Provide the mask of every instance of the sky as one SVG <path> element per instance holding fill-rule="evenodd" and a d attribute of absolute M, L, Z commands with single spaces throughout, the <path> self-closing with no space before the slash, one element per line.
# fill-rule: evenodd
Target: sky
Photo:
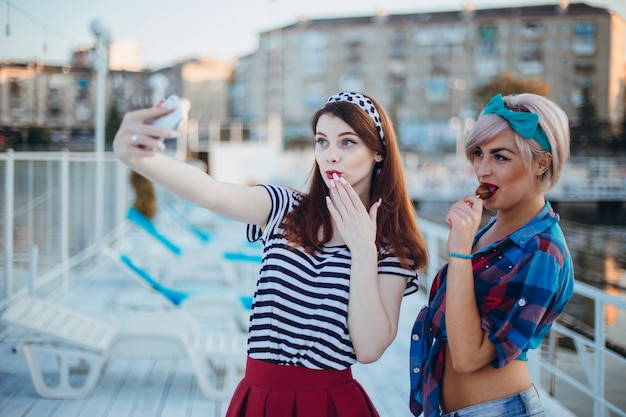
<path fill-rule="evenodd" d="M 135 44 L 140 53 L 142 67 L 156 69 L 187 58 L 202 57 L 233 59 L 251 53 L 257 48 L 258 33 L 296 22 L 300 17 L 319 18 L 374 15 L 379 10 L 392 14 L 460 10 L 467 1 L 462 0 L 217 0 L 104 0 L 93 2 L 82 0 L 0 0 L 0 60 L 26 61 L 31 59 L 51 64 L 68 63 L 72 50 L 82 47 L 90 47 L 95 39 L 90 29 L 91 23 L 97 19 L 107 31 L 111 40 Z M 472 0 L 471 4 L 477 9 L 558 3 L 558 0 Z M 626 0 L 587 0 L 586 4 L 607 8 L 626 18 Z"/>

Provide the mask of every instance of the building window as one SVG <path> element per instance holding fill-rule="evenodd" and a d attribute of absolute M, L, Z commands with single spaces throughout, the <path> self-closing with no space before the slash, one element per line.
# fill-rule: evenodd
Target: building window
<path fill-rule="evenodd" d="M 89 87 L 89 80 L 87 79 L 78 79 L 77 82 L 78 97 L 76 97 L 80 100 L 86 100 L 88 99 Z"/>
<path fill-rule="evenodd" d="M 484 24 L 479 27 L 478 32 L 478 53 L 482 55 L 489 56 L 496 56 L 496 29 L 494 25 L 488 24 Z"/>
<path fill-rule="evenodd" d="M 572 45 L 572 49 L 575 55 L 580 56 L 590 56 L 595 54 L 595 28 L 592 22 L 578 22 L 574 28 L 574 39 Z"/>
<path fill-rule="evenodd" d="M 9 80 L 9 113 L 11 117 L 20 117 L 22 110 L 22 100 L 23 90 L 20 84 L 18 79 L 13 78 Z"/>
<path fill-rule="evenodd" d="M 326 37 L 323 33 L 317 32 L 303 34 L 302 43 L 302 55 L 306 70 L 309 75 L 318 75 L 323 74 L 327 67 L 326 59 Z"/>
<path fill-rule="evenodd" d="M 47 110 L 50 117 L 56 117 L 60 116 L 62 108 L 62 96 L 61 92 L 59 88 L 51 88 L 48 90 L 47 105 Z"/>
<path fill-rule="evenodd" d="M 436 55 L 431 58 L 431 74 L 436 75 L 447 75 L 449 72 L 449 60 L 447 56 L 442 56 Z"/>
<path fill-rule="evenodd" d="M 521 32 L 521 61 L 542 61 L 543 57 L 543 51 L 542 44 L 543 42 L 542 29 L 540 25 L 533 22 L 525 25 Z"/>
<path fill-rule="evenodd" d="M 406 37 L 407 39 L 405 32 L 401 31 L 395 31 L 393 34 L 391 48 L 391 58 L 400 58 L 405 57 L 406 53 L 406 44 L 407 46 Z"/>
<path fill-rule="evenodd" d="M 405 93 L 407 88 L 406 77 L 397 75 L 391 75 L 390 80 L 391 94 L 393 102 L 397 104 L 401 104 L 404 103 L 405 97 Z"/>
<path fill-rule="evenodd" d="M 434 77 L 429 80 L 425 83 L 426 93 L 426 99 L 429 104 L 444 104 L 449 102 L 450 96 L 447 80 L 442 77 Z"/>

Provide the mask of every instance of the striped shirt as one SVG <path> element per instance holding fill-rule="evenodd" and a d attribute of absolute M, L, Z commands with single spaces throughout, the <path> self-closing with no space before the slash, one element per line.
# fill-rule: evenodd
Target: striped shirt
<path fill-rule="evenodd" d="M 263 185 L 271 197 L 272 208 L 267 225 L 264 230 L 255 225 L 248 225 L 247 233 L 250 241 L 261 240 L 264 246 L 263 259 L 252 307 L 248 343 L 248 355 L 252 358 L 278 364 L 296 365 L 312 369 L 344 369 L 357 362 L 349 333 L 347 321 L 351 255 L 347 245 L 325 246 L 321 251 L 314 254 L 307 253 L 303 248 L 291 246 L 284 236 L 284 230 L 280 227 L 285 215 L 297 207 L 303 195 L 288 188 Z M 405 295 L 417 291 L 417 274 L 415 270 L 405 269 L 401 266 L 398 257 L 382 251 L 378 263 L 378 273 L 395 275 L 408 280 Z"/>

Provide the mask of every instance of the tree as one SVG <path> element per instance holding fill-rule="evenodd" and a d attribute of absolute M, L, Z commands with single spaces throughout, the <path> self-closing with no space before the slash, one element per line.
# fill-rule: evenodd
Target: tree
<path fill-rule="evenodd" d="M 26 143 L 29 150 L 47 150 L 52 142 L 51 141 L 50 132 L 46 129 L 36 126 L 30 126 L 27 130 L 26 139 Z"/>
<path fill-rule="evenodd" d="M 532 93 L 544 96 L 549 97 L 551 92 L 549 84 L 544 79 L 538 78 L 517 78 L 512 72 L 505 72 L 495 77 L 485 85 L 474 90 L 473 97 L 478 108 L 482 109 L 492 97 L 498 94 L 506 95 L 511 94 L 528 93 Z"/>
<path fill-rule="evenodd" d="M 610 148 L 612 152 L 626 153 L 626 91 L 624 91 L 623 94 L 622 117 L 621 128 L 614 140 L 611 144 Z"/>
<path fill-rule="evenodd" d="M 592 97 L 592 90 L 591 86 L 588 82 L 584 87 L 582 93 L 582 103 L 579 109 L 578 120 L 577 125 L 572 128 L 571 137 L 571 146 L 572 152 L 579 151 L 588 148 L 602 148 L 600 139 L 604 137 L 602 130 L 602 126 L 597 115 L 596 105 Z"/>
<path fill-rule="evenodd" d="M 116 100 L 113 100 L 110 108 L 108 113 L 105 125 L 105 145 L 111 146 L 116 133 L 119 128 L 121 124 L 122 120 L 117 104 Z"/>

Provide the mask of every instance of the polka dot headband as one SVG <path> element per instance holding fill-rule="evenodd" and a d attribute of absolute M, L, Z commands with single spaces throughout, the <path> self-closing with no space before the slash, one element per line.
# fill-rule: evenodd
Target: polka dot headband
<path fill-rule="evenodd" d="M 328 98 L 327 103 L 336 102 L 348 102 L 357 105 L 370 116 L 374 123 L 378 132 L 383 147 L 386 147 L 380 116 L 372 100 L 359 93 L 347 92 L 340 92 Z"/>

